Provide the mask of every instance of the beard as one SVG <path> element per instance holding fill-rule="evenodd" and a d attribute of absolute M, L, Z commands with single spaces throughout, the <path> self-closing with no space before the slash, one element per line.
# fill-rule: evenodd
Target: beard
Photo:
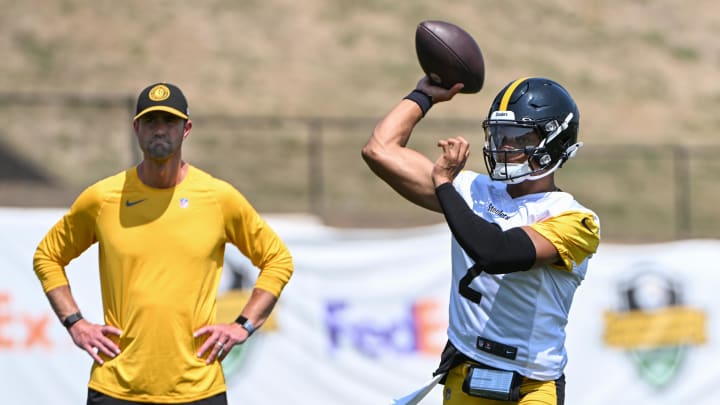
<path fill-rule="evenodd" d="M 169 158 L 175 152 L 176 148 L 169 139 L 163 138 L 152 138 L 148 143 L 145 149 L 150 158 L 159 160 L 163 160 Z"/>

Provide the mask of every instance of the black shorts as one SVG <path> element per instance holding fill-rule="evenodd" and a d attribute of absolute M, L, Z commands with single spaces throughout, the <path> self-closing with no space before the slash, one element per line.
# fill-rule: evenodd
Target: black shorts
<path fill-rule="evenodd" d="M 88 389 L 87 405 L 146 405 L 149 403 L 123 400 L 114 398 L 99 392 L 92 389 Z M 228 405 L 226 394 L 225 392 L 218 394 L 211 397 L 196 401 L 179 404 L 175 405 Z"/>

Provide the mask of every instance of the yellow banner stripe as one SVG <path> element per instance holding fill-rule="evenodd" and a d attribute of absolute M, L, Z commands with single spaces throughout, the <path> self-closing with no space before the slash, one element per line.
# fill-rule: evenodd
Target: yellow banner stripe
<path fill-rule="evenodd" d="M 518 79 L 511 84 L 504 93 L 499 107 L 499 111 L 506 111 L 511 97 L 514 91 L 521 83 L 530 77 L 524 77 Z"/>
<path fill-rule="evenodd" d="M 629 349 L 648 348 L 654 348 L 668 346 L 689 345 L 693 344 L 698 345 L 707 342 L 706 329 L 706 314 L 699 310 L 683 307 L 670 307 L 655 311 L 606 312 L 604 315 L 605 323 L 604 341 L 609 346 Z"/>

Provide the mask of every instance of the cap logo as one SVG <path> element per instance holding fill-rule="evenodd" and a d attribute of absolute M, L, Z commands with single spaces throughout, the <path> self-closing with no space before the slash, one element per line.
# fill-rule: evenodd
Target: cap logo
<path fill-rule="evenodd" d="M 164 85 L 160 84 L 153 87 L 150 91 L 148 96 L 150 100 L 158 102 L 168 99 L 170 96 L 170 91 L 168 87 Z"/>

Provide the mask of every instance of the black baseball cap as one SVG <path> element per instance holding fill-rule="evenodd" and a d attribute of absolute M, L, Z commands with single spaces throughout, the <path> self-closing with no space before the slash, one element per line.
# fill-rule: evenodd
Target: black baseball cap
<path fill-rule="evenodd" d="M 153 111 L 164 111 L 172 114 L 184 119 L 188 119 L 189 113 L 187 101 L 181 90 L 177 86 L 167 83 L 160 82 L 146 87 L 140 94 L 137 101 L 136 114 L 133 120 L 136 120 L 146 113 Z"/>

